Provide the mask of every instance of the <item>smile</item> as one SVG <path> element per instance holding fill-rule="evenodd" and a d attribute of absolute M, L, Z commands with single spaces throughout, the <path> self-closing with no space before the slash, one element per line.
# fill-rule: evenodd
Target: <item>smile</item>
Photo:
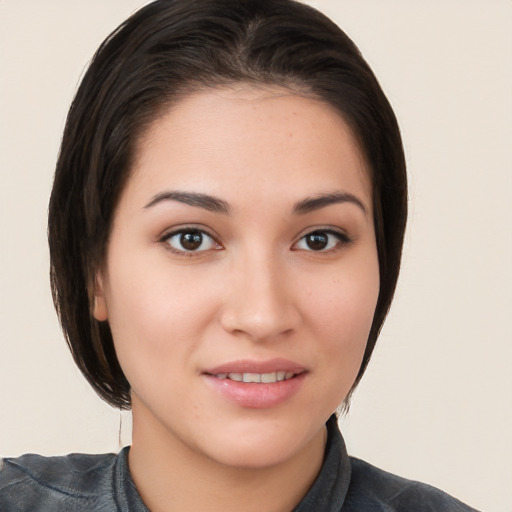
<path fill-rule="evenodd" d="M 308 376 L 310 370 L 301 364 L 284 358 L 275 358 L 268 360 L 260 361 L 252 359 L 242 359 L 223 363 L 217 366 L 208 369 L 201 372 L 205 381 L 217 395 L 238 407 L 261 409 L 275 407 L 288 402 L 302 387 Z"/>
<path fill-rule="evenodd" d="M 292 379 L 297 373 L 284 371 L 275 371 L 277 372 L 263 373 L 221 373 L 215 374 L 215 377 L 219 379 L 229 379 L 237 382 L 252 383 L 272 383 Z"/>
<path fill-rule="evenodd" d="M 278 370 L 274 372 L 265 372 L 261 373 L 251 372 L 240 373 L 236 372 L 219 372 L 203 374 L 206 382 L 217 395 L 238 407 L 261 409 L 275 407 L 288 402 L 302 388 L 309 372 L 303 370 L 298 372 Z"/>

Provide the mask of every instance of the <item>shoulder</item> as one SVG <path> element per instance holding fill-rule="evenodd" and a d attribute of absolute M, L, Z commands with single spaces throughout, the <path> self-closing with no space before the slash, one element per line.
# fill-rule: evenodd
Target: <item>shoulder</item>
<path fill-rule="evenodd" d="M 362 510 L 376 512 L 408 512 L 412 510 L 416 512 L 476 512 L 474 509 L 436 488 L 426 484 L 400 477 L 377 468 L 359 459 L 350 457 L 352 473 L 349 488 L 345 502 L 348 510 Z"/>
<path fill-rule="evenodd" d="M 14 512 L 24 510 L 36 511 L 51 510 L 56 512 L 82 510 L 113 510 L 107 504 L 112 498 L 112 485 L 116 454 L 95 455 L 75 454 L 57 457 L 45 457 L 38 455 L 28 454 L 17 458 L 7 458 L 0 461 L 0 509 Z"/>

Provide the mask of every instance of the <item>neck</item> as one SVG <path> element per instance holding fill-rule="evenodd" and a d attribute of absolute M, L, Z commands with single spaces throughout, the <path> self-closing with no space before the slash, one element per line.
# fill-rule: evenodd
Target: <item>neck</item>
<path fill-rule="evenodd" d="M 269 467 L 241 468 L 224 465 L 188 447 L 164 428 L 161 424 L 156 425 L 141 420 L 134 413 L 133 430 L 133 441 L 129 456 L 130 471 L 137 489 L 146 506 L 153 512 L 170 512 L 178 510 L 190 510 L 234 512 L 290 512 L 306 494 L 321 468 L 327 434 L 324 427 L 309 443 L 287 460 Z"/>

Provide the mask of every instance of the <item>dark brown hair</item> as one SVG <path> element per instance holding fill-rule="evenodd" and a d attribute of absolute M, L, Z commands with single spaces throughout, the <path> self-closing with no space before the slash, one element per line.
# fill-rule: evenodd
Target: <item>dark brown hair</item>
<path fill-rule="evenodd" d="M 112 33 L 100 46 L 83 78 L 69 111 L 57 165 L 50 202 L 48 231 L 51 262 L 51 283 L 54 302 L 62 327 L 76 364 L 99 395 L 112 405 L 123 408 L 130 407 L 130 388 L 117 359 L 108 322 L 97 322 L 92 315 L 94 276 L 104 260 L 115 207 L 128 177 L 137 141 L 146 128 L 171 104 L 195 90 L 239 83 L 282 86 L 319 99 L 336 109 L 352 129 L 369 164 L 373 188 L 374 217 L 380 272 L 380 293 L 363 361 L 354 386 L 358 383 L 368 363 L 393 296 L 399 271 L 407 211 L 407 191 L 404 155 L 398 126 L 393 112 L 375 77 L 353 42 L 329 19 L 314 9 L 293 0 L 158 0 L 140 9 Z"/>

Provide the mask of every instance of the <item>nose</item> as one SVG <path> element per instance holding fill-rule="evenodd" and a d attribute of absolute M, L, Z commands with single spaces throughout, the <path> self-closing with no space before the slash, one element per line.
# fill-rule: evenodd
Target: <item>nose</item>
<path fill-rule="evenodd" d="M 265 257 L 256 257 L 246 258 L 230 271 L 230 278 L 226 280 L 226 298 L 221 315 L 221 323 L 223 328 L 230 333 L 261 342 L 288 336 L 297 330 L 301 321 L 301 317 L 298 307 L 296 295 L 294 291 L 293 275 L 278 262 L 276 257 L 269 256 Z"/>

